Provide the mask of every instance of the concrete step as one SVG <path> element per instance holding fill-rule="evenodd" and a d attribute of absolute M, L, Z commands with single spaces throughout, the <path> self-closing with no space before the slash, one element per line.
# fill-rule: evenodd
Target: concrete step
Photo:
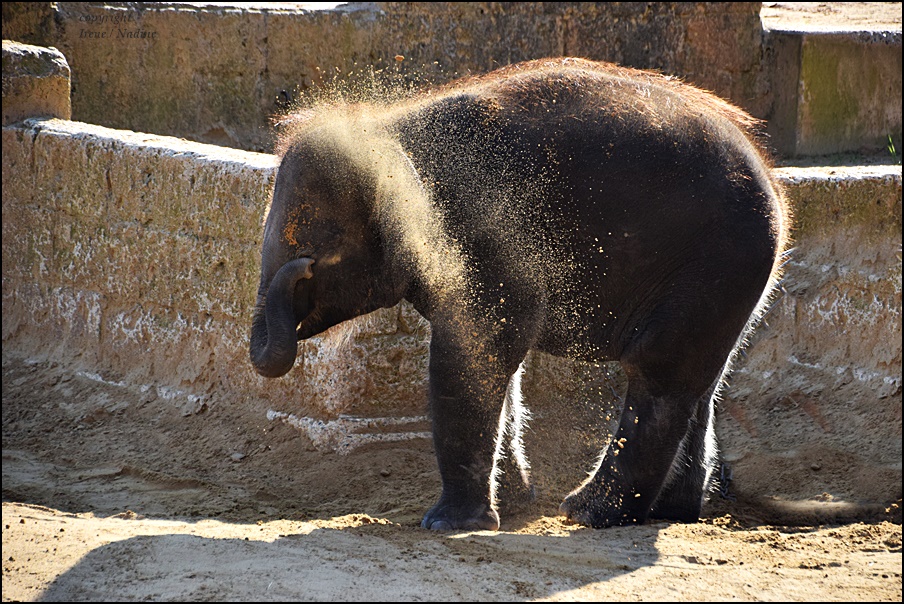
<path fill-rule="evenodd" d="M 773 146 L 786 157 L 844 152 L 881 152 L 887 148 L 891 139 L 896 149 L 901 149 L 902 115 L 902 64 L 901 3 L 765 3 L 761 13 L 765 37 L 766 56 L 772 61 L 773 108 L 767 124 Z"/>

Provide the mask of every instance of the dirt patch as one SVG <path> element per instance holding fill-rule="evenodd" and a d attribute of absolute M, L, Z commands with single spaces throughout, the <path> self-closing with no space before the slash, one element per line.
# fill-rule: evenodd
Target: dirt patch
<path fill-rule="evenodd" d="M 901 2 L 764 2 L 761 12 L 761 19 L 766 27 L 788 30 L 825 31 L 876 31 L 880 30 L 901 31 L 902 25 Z"/>
<path fill-rule="evenodd" d="M 661 524 L 600 530 L 568 526 L 555 514 L 558 503 L 592 465 L 599 436 L 580 429 L 580 409 L 564 409 L 560 418 L 536 418 L 526 444 L 533 461 L 539 499 L 528 509 L 504 515 L 502 532 L 432 533 L 417 526 L 438 493 L 439 481 L 430 440 L 364 445 L 345 455 L 319 452 L 291 426 L 267 419 L 264 406 L 239 404 L 214 394 L 201 404 L 187 396 L 170 396 L 45 361 L 23 359 L 3 351 L 3 600 L 226 600 L 609 599 L 840 599 L 901 600 L 901 521 L 899 504 L 885 510 L 850 509 L 847 524 L 819 525 L 828 518 L 804 514 L 793 527 L 769 523 L 780 516 L 766 504 L 713 499 L 701 524 Z"/>

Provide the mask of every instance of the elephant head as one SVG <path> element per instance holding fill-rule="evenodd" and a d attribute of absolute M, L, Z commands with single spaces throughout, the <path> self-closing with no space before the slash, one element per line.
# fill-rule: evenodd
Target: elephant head
<path fill-rule="evenodd" d="M 355 157 L 358 140 L 332 132 L 314 131 L 299 137 L 289 146 L 279 167 L 271 207 L 265 224 L 260 283 L 253 317 L 250 344 L 250 357 L 257 372 L 264 377 L 281 377 L 293 367 L 297 353 L 297 342 L 318 334 L 343 321 L 399 302 L 404 294 L 404 277 L 390 267 L 391 258 L 384 253 L 384 242 L 373 200 L 379 194 L 372 163 Z"/>

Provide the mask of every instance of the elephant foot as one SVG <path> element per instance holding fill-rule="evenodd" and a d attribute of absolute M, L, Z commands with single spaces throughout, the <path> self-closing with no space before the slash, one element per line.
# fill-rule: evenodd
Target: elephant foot
<path fill-rule="evenodd" d="M 422 528 L 441 531 L 462 530 L 498 530 L 500 525 L 499 514 L 486 502 L 470 503 L 454 502 L 442 498 L 439 502 L 425 514 L 421 524 Z"/>
<path fill-rule="evenodd" d="M 684 500 L 657 501 L 649 513 L 649 517 L 653 519 L 675 521 L 683 523 L 695 523 L 699 521 L 702 505 L 702 498 L 699 496 L 695 498 L 691 497 Z"/>
<path fill-rule="evenodd" d="M 634 515 L 624 512 L 620 508 L 611 506 L 605 502 L 601 503 L 595 500 L 587 500 L 577 495 L 570 495 L 559 505 L 559 513 L 566 517 L 566 521 L 573 524 L 578 524 L 595 528 L 604 528 L 638 523 L 639 521 Z"/>
<path fill-rule="evenodd" d="M 608 476 L 599 474 L 566 497 L 559 507 L 559 513 L 565 516 L 568 522 L 596 528 L 601 528 L 641 523 L 646 520 L 647 510 L 638 506 L 636 500 L 630 489 L 620 481 Z"/>

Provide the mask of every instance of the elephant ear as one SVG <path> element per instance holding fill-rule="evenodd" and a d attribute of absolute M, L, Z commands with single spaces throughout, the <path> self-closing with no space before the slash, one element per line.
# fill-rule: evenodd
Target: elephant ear
<path fill-rule="evenodd" d="M 383 237 L 388 240 L 387 248 L 393 250 L 397 258 L 406 269 L 417 276 L 418 281 L 423 284 L 434 305 L 455 306 L 468 297 L 468 291 L 464 255 L 450 235 L 443 215 L 421 178 L 415 165 L 400 143 L 391 137 L 373 143 L 374 152 L 369 169 L 374 181 L 375 208 Z"/>

